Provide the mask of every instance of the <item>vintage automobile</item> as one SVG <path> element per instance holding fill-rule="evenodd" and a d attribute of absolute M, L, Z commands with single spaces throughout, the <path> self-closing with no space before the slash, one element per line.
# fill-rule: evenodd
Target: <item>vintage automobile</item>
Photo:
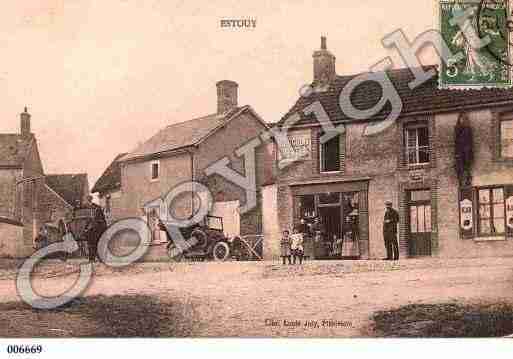
<path fill-rule="evenodd" d="M 230 258 L 232 251 L 230 240 L 224 235 L 223 228 L 223 221 L 222 217 L 206 215 L 202 222 L 180 229 L 187 248 L 185 249 L 178 248 L 172 237 L 170 229 L 163 221 L 159 220 L 159 228 L 165 232 L 168 240 L 167 248 L 170 259 L 174 261 L 181 261 L 185 259 L 201 261 L 208 259 L 212 259 L 216 261 L 224 261 Z"/>

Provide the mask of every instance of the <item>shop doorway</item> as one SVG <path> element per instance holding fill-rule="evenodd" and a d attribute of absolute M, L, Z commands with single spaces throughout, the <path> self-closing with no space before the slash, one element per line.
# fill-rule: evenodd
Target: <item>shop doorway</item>
<path fill-rule="evenodd" d="M 340 206 L 331 206 L 327 207 L 319 207 L 319 212 L 321 220 L 322 228 L 324 228 L 326 239 L 327 241 L 331 242 L 337 238 L 339 238 L 341 234 L 341 210 Z"/>
<path fill-rule="evenodd" d="M 408 193 L 409 228 L 408 247 L 409 256 L 431 256 L 431 194 L 429 189 L 426 190 L 415 190 Z"/>

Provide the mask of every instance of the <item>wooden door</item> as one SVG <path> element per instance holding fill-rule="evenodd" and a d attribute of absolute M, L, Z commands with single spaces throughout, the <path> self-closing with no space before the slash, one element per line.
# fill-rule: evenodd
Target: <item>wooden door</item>
<path fill-rule="evenodd" d="M 409 212 L 409 235 L 408 248 L 410 256 L 431 256 L 431 199 L 430 190 L 416 190 L 409 193 L 409 204 L 408 208 Z"/>

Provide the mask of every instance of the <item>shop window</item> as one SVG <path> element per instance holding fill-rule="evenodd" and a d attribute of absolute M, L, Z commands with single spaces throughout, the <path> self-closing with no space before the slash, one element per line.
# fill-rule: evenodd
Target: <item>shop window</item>
<path fill-rule="evenodd" d="M 341 170 L 341 166 L 340 157 L 341 153 L 340 144 L 340 135 L 337 135 L 320 144 L 320 172 L 337 172 Z M 321 138 L 323 135 L 321 132 Z"/>
<path fill-rule="evenodd" d="M 499 185 L 501 186 L 470 188 L 460 190 L 460 231 L 462 238 L 485 237 L 491 237 L 500 236 L 513 237 L 513 185 Z"/>
<path fill-rule="evenodd" d="M 407 125 L 404 130 L 405 148 L 405 157 L 408 165 L 420 165 L 429 163 L 430 159 L 429 131 L 427 123 Z"/>
<path fill-rule="evenodd" d="M 478 230 L 480 235 L 488 235 L 505 234 L 505 214 L 504 191 L 502 187 L 497 188 L 488 188 L 478 189 Z"/>
<path fill-rule="evenodd" d="M 311 218 L 315 217 L 315 197 L 312 195 L 304 195 L 300 197 L 300 218 L 302 219 Z"/>
<path fill-rule="evenodd" d="M 500 144 L 501 148 L 500 153 L 502 158 L 513 159 L 513 119 L 504 120 L 500 121 Z"/>

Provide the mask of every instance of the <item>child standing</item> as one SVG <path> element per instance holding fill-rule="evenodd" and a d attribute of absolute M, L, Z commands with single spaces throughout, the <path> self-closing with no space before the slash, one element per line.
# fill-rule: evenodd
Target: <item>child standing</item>
<path fill-rule="evenodd" d="M 291 237 L 292 237 L 292 242 L 291 246 L 293 257 L 293 264 L 297 263 L 296 262 L 296 258 L 300 259 L 299 260 L 299 263 L 301 266 L 304 253 L 303 242 L 303 234 L 301 233 L 300 232 L 298 228 L 295 228 L 294 233 Z"/>
<path fill-rule="evenodd" d="M 283 233 L 280 243 L 281 256 L 283 261 L 283 265 L 287 264 L 286 263 L 286 259 L 288 259 L 288 264 L 291 264 L 291 241 L 290 234 L 288 230 L 284 230 Z"/>

